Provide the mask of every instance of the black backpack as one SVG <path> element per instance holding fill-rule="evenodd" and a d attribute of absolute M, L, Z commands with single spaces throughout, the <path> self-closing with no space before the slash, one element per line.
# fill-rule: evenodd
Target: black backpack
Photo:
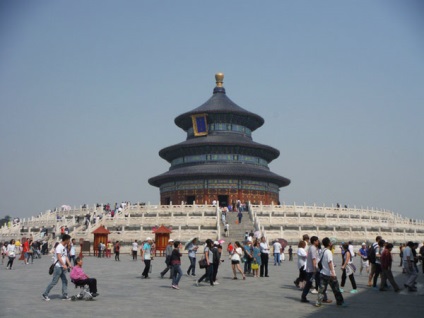
<path fill-rule="evenodd" d="M 319 270 L 322 270 L 323 268 L 322 262 L 325 252 L 327 249 L 324 249 L 323 251 L 320 259 L 317 266 L 318 266 Z"/>
<path fill-rule="evenodd" d="M 368 259 L 371 264 L 375 264 L 376 262 L 376 249 L 373 245 L 372 247 L 368 249 L 367 253 L 367 257 Z"/>

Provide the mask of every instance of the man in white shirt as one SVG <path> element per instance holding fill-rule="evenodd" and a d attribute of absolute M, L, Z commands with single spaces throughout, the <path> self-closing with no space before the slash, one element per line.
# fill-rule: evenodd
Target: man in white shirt
<path fill-rule="evenodd" d="M 227 221 L 224 227 L 225 236 L 228 237 L 229 235 L 229 225 Z"/>
<path fill-rule="evenodd" d="M 369 278 L 368 282 L 368 286 L 373 286 L 373 278 L 376 271 L 375 259 L 373 262 L 370 258 L 369 260 L 371 269 L 370 270 Z M 376 238 L 376 242 L 374 242 L 371 248 L 375 251 L 378 249 L 378 242 L 383 239 L 382 238 L 381 236 L 377 236 Z"/>
<path fill-rule="evenodd" d="M 260 273 L 260 277 L 264 277 L 264 273 L 265 275 L 265 277 L 269 277 L 268 272 L 268 268 L 269 250 L 269 246 L 267 242 L 265 237 L 262 237 L 261 239 L 260 248 L 261 258 Z"/>
<path fill-rule="evenodd" d="M 76 246 L 75 239 L 72 239 L 71 241 L 69 254 L 70 256 L 69 255 L 69 260 L 72 261 L 72 262 L 75 267 L 76 263 L 75 261 L 76 259 Z"/>
<path fill-rule="evenodd" d="M 318 298 L 315 306 L 320 307 L 325 297 L 324 293 L 326 290 L 329 284 L 335 296 L 338 307 L 339 306 L 346 306 L 342 294 L 341 294 L 335 271 L 333 260 L 333 256 L 331 251 L 331 247 L 332 243 L 328 237 L 325 237 L 322 241 L 324 248 L 322 255 L 322 259 L 317 262 L 321 262 L 322 268 L 320 271 L 320 280 L 321 280 L 318 293 Z"/>
<path fill-rule="evenodd" d="M 306 285 L 304 286 L 301 298 L 301 302 L 307 303 L 309 302 L 306 297 L 308 294 L 312 286 L 314 279 L 315 281 L 315 276 L 317 268 L 318 260 L 317 262 L 318 254 L 318 250 L 317 248 L 319 244 L 319 240 L 317 236 L 313 236 L 309 239 L 311 244 L 309 248 L 307 253 L 306 270 Z"/>
<path fill-rule="evenodd" d="M 70 236 L 67 234 L 63 234 L 61 243 L 58 244 L 55 250 L 54 258 L 55 266 L 53 274 L 53 278 L 51 282 L 47 287 L 45 291 L 42 296 L 45 301 L 49 301 L 50 299 L 48 295 L 50 291 L 57 283 L 60 277 L 62 281 L 62 300 L 68 300 L 70 299 L 67 294 L 67 283 L 66 272 L 72 267 L 69 260 L 68 255 L 67 248 L 70 241 Z"/>
<path fill-rule="evenodd" d="M 137 259 L 138 245 L 137 240 L 136 239 L 132 244 L 132 256 L 134 261 L 138 260 Z"/>
<path fill-rule="evenodd" d="M 276 240 L 273 245 L 274 261 L 274 265 L 275 267 L 278 263 L 278 267 L 279 265 L 280 267 L 281 263 L 280 255 L 282 247 L 278 240 Z"/>
<path fill-rule="evenodd" d="M 414 256 L 412 252 L 412 248 L 414 247 L 414 243 L 411 241 L 409 241 L 406 247 L 403 252 L 403 266 L 406 276 L 405 287 L 407 287 L 409 291 L 414 292 L 418 291 L 417 290 L 415 283 L 418 276 L 417 270 L 416 269 L 414 265 Z"/>

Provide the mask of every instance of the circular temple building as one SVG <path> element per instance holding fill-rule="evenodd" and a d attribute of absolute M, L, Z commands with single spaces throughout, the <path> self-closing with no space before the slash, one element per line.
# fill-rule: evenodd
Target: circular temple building
<path fill-rule="evenodd" d="M 183 203 L 190 204 L 196 203 L 200 204 L 218 201 L 221 206 L 237 203 L 235 201 L 269 204 L 279 202 L 279 189 L 290 184 L 290 180 L 271 172 L 268 166 L 270 162 L 278 157 L 280 153 L 277 149 L 252 141 L 252 133 L 264 124 L 264 119 L 258 115 L 250 112 L 237 105 L 227 97 L 223 84 L 223 74 L 219 72 L 216 76 L 216 86 L 213 91 L 212 97 L 202 105 L 175 118 L 175 124 L 187 133 L 187 140 L 163 149 L 159 153 L 160 157 L 168 161 L 171 165 L 169 171 L 149 179 L 149 184 L 160 188 L 160 200 L 162 205 Z"/>

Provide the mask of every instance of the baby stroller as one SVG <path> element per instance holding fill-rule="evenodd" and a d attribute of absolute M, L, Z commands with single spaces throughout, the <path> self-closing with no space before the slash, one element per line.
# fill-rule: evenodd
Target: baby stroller
<path fill-rule="evenodd" d="M 72 296 L 71 299 L 73 301 L 79 300 L 83 300 L 92 301 L 93 299 L 93 297 L 89 290 L 89 288 L 87 284 L 85 282 L 81 281 L 77 281 L 71 280 L 72 284 L 73 282 L 75 286 L 75 288 L 80 288 L 80 292 L 76 295 Z"/>

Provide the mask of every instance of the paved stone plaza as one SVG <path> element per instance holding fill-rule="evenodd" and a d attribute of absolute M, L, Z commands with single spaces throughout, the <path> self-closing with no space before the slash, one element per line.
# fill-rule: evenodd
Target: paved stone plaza
<path fill-rule="evenodd" d="M 159 273 L 164 267 L 164 259 L 157 257 L 153 262 L 153 272 L 150 279 L 141 279 L 142 263 L 139 259 L 137 262 L 130 260 L 130 255 L 121 255 L 121 261 L 117 262 L 112 259 L 103 259 L 87 256 L 84 260 L 84 269 L 87 274 L 98 279 L 99 296 L 93 301 L 61 301 L 61 281 L 50 292 L 50 302 L 43 301 L 41 295 L 52 278 L 48 274 L 48 268 L 51 263 L 51 256 L 46 256 L 39 260 L 34 260 L 34 265 L 24 265 L 22 261 L 15 260 L 14 270 L 7 270 L 2 266 L 0 272 L 0 317 L 118 317 L 132 317 L 136 316 L 149 317 L 276 317 L 367 317 L 375 316 L 392 317 L 421 317 L 424 310 L 424 279 L 422 273 L 418 277 L 418 292 L 412 293 L 402 290 L 398 295 L 392 291 L 378 292 L 366 286 L 367 278 L 363 276 L 356 275 L 359 293 L 354 295 L 350 294 L 350 281 L 346 282 L 344 297 L 349 306 L 345 308 L 336 307 L 335 303 L 316 308 L 312 305 L 317 295 L 308 294 L 309 304 L 300 303 L 300 292 L 292 282 L 297 275 L 296 258 L 294 262 L 284 262 L 281 267 L 270 265 L 270 278 L 257 278 L 247 277 L 246 281 L 241 280 L 233 281 L 228 257 L 224 257 L 225 261 L 220 268 L 218 275 L 219 285 L 212 287 L 203 282 L 199 288 L 194 285 L 194 278 L 183 276 L 180 282 L 180 290 L 170 289 L 170 279 L 159 279 Z M 400 286 L 403 286 L 403 277 L 398 266 L 398 257 L 395 257 L 395 275 Z M 188 258 L 184 254 L 182 267 L 184 275 L 188 267 Z M 77 290 L 69 280 L 68 291 L 69 295 L 76 294 Z M 336 255 L 337 272 L 340 280 L 340 257 Z M 197 277 L 204 272 L 197 269 Z M 329 298 L 334 300 L 333 294 L 329 292 Z"/>

